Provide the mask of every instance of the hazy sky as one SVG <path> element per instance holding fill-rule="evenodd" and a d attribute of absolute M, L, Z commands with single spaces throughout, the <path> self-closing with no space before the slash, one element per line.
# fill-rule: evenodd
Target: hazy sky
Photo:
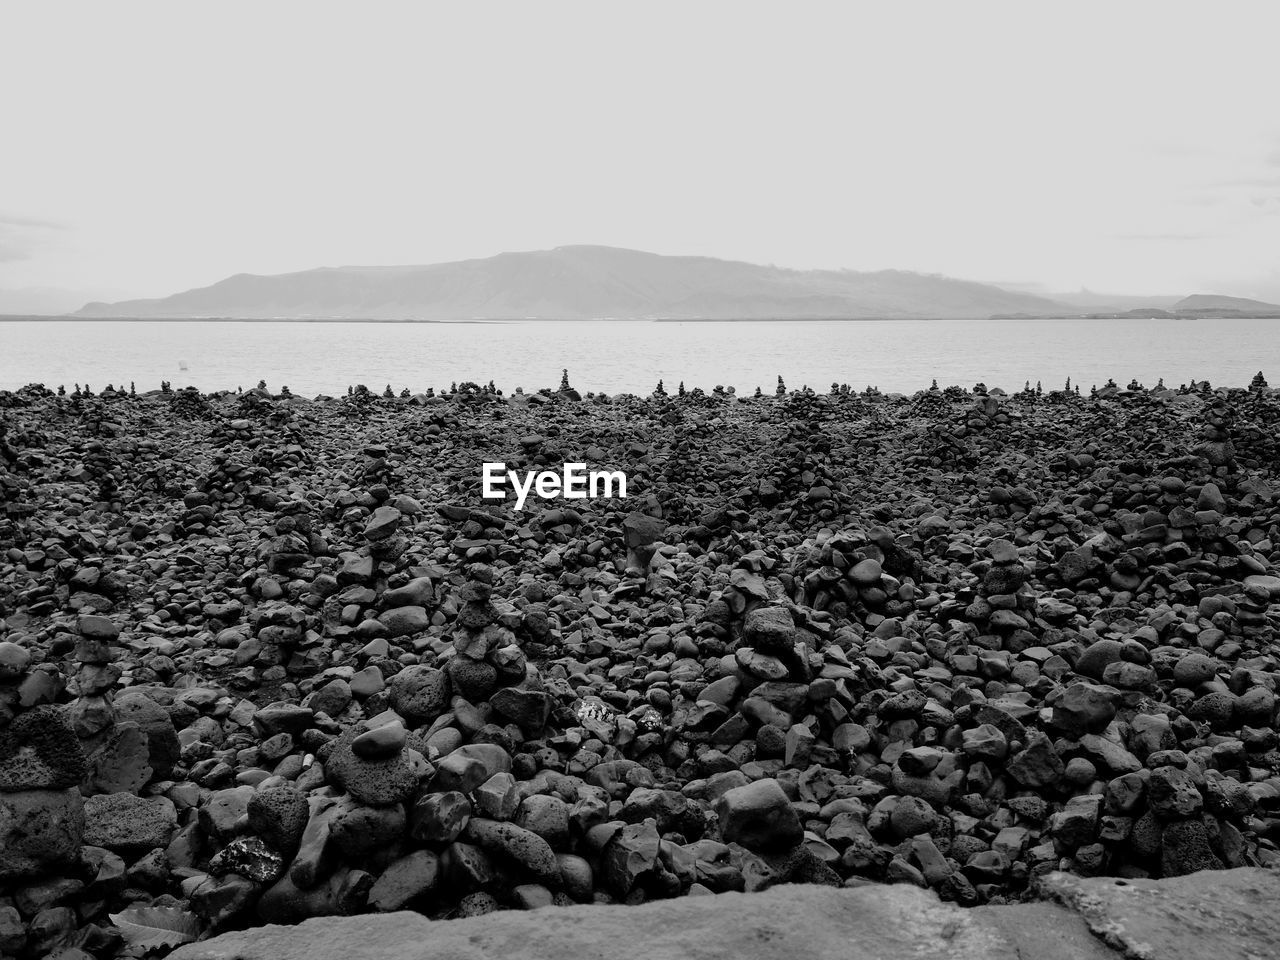
<path fill-rule="evenodd" d="M 159 296 L 242 272 L 271 273 L 342 264 L 425 263 L 575 243 L 597 243 L 803 267 L 898 268 L 1067 290 L 1149 293 L 1215 292 L 1280 299 L 1280 5 L 1273 2 L 868 3 L 732 2 L 300 3 L 47 2 L 0 5 L 0 310 L 19 302 L 12 290 L 60 288 L 52 298 Z"/>

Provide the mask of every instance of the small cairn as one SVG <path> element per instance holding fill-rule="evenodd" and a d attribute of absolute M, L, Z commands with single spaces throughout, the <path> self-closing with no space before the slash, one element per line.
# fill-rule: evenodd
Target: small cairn
<path fill-rule="evenodd" d="M 446 663 L 446 669 L 455 690 L 473 704 L 487 699 L 497 714 L 514 723 L 527 735 L 539 736 L 549 717 L 552 703 L 536 667 L 528 662 L 514 631 L 520 625 L 521 617 L 513 608 L 501 609 L 492 601 L 493 569 L 484 564 L 470 564 L 466 570 L 467 581 L 456 595 L 461 603 L 452 637 L 454 654 Z"/>
<path fill-rule="evenodd" d="M 1194 448 L 1194 452 L 1204 458 L 1215 470 L 1226 470 L 1235 464 L 1235 449 L 1231 436 L 1231 428 L 1235 418 L 1235 412 L 1223 397 L 1214 397 L 1209 403 L 1204 414 L 1204 421 L 1201 431 L 1203 442 Z"/>
<path fill-rule="evenodd" d="M 125 792 L 135 794 L 151 779 L 148 740 L 138 723 L 118 718 L 113 696 L 121 678 L 121 669 L 116 665 L 117 655 L 116 644 L 120 634 L 120 627 L 108 617 L 91 614 L 79 616 L 78 635 L 74 649 L 75 672 L 66 689 L 76 698 L 66 709 L 66 715 L 88 760 L 87 772 L 81 787 L 84 794 Z"/>

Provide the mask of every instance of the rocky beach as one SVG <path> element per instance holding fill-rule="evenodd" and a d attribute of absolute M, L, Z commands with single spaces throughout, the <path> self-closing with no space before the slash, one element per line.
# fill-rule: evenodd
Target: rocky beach
<path fill-rule="evenodd" d="M 915 884 L 963 907 L 1037 900 L 1050 873 L 1137 880 L 1240 867 L 1280 868 L 1280 643 L 1280 396 L 1261 375 L 1240 387 L 928 388 L 911 395 L 777 389 L 754 395 L 658 387 L 649 397 L 581 395 L 566 376 L 559 386 L 524 395 L 466 382 L 440 395 L 357 388 L 340 397 L 306 399 L 265 385 L 244 392 L 26 387 L 0 399 L 0 957 L 153 957 L 210 934 L 336 915 L 413 910 L 434 921 L 573 904 L 626 904 L 793 884 Z M 482 462 L 533 472 L 577 462 L 627 475 L 626 499 L 495 501 L 481 497 Z"/>

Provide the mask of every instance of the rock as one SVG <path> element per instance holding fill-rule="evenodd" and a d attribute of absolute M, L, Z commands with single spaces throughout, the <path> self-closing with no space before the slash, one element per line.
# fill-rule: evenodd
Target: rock
<path fill-rule="evenodd" d="M 137 855 L 154 848 L 162 848 L 168 844 L 178 826 L 177 810 L 167 797 L 139 797 L 125 792 L 88 797 L 84 802 L 85 819 L 84 842 L 128 855 Z"/>
<path fill-rule="evenodd" d="M 26 648 L 10 641 L 0 641 L 0 681 L 7 681 L 20 678 L 27 670 L 31 662 L 31 654 Z"/>
<path fill-rule="evenodd" d="M 0 881 L 39 875 L 75 862 L 78 858 L 85 828 L 84 802 L 76 788 L 62 790 L 31 790 L 0 793 Z"/>
<path fill-rule="evenodd" d="M 278 880 L 285 870 L 285 862 L 283 857 L 257 837 L 240 837 L 233 840 L 210 860 L 210 873 L 216 876 L 236 874 L 258 883 L 269 884 Z"/>
<path fill-rule="evenodd" d="M 274 702 L 256 711 L 253 716 L 253 724 L 263 737 L 269 737 L 283 732 L 293 735 L 298 735 L 311 726 L 314 719 L 314 711 L 299 705 L 282 702 Z"/>
<path fill-rule="evenodd" d="M 86 614 L 79 617 L 77 623 L 77 629 L 80 635 L 87 639 L 109 643 L 115 642 L 119 638 L 121 627 L 108 617 Z"/>
<path fill-rule="evenodd" d="M 406 827 L 406 815 L 402 806 L 371 806 L 363 804 L 352 798 L 346 797 L 341 799 L 333 809 L 329 821 L 329 839 L 338 853 L 350 860 L 361 861 L 372 852 L 388 846 L 399 840 Z"/>
<path fill-rule="evenodd" d="M 1046 736 L 1037 731 L 1030 734 L 1025 748 L 1010 759 L 1007 769 L 1008 773 L 1019 783 L 1026 787 L 1033 788 L 1055 785 L 1061 778 L 1065 769 L 1061 759 Z"/>
<path fill-rule="evenodd" d="M 1216 676 L 1218 665 L 1214 658 L 1198 653 L 1191 653 L 1180 658 L 1173 667 L 1173 675 L 1175 682 L 1179 685 L 1193 689 L 1210 680 Z"/>
<path fill-rule="evenodd" d="M 335 678 L 313 692 L 306 706 L 318 713 L 324 713 L 331 717 L 338 717 L 346 710 L 352 699 L 356 680 L 353 676 L 351 684 L 340 678 Z M 362 695 L 367 696 L 382 689 L 382 676 L 375 666 L 371 668 L 377 677 L 377 688 L 365 691 L 362 684 Z"/>
<path fill-rule="evenodd" d="M 402 520 L 403 516 L 399 510 L 392 506 L 381 506 L 376 509 L 364 528 L 364 535 L 366 539 L 372 542 L 384 541 L 392 536 L 398 529 Z"/>
<path fill-rule="evenodd" d="M 739 843 L 751 850 L 784 850 L 799 844 L 804 837 L 798 816 L 776 779 L 763 779 L 741 787 L 729 790 L 721 796 L 713 807 L 719 820 L 721 836 L 726 843 Z"/>
<path fill-rule="evenodd" d="M 0 730 L 0 792 L 13 792 L 33 790 L 59 790 L 80 785 L 87 772 L 86 759 L 80 743 L 57 709 L 51 706 L 38 706 L 23 713 L 8 726 Z"/>
<path fill-rule="evenodd" d="M 628 824 L 612 840 L 606 848 L 603 860 L 604 877 L 612 892 L 620 898 L 624 898 L 634 889 L 644 876 L 653 871 L 657 865 L 660 851 L 660 838 L 655 824 L 651 820 L 638 824 Z"/>
<path fill-rule="evenodd" d="M 247 823 L 247 808 L 255 790 L 249 785 L 212 791 L 206 802 L 200 806 L 198 814 L 200 825 L 205 834 L 220 840 L 229 840 L 238 832 L 243 817 Z"/>
<path fill-rule="evenodd" d="M 1046 887 L 1050 895 L 1079 912 L 1089 926 L 1100 938 L 1126 953 L 1182 960 L 1206 956 L 1234 959 L 1269 955 L 1280 938 L 1280 923 L 1258 908 L 1274 896 L 1280 881 L 1273 872 L 1252 869 L 1198 873 L 1172 880 L 1128 879 L 1120 883 L 1109 878 L 1083 879 L 1056 872 L 1047 878 Z"/>
<path fill-rule="evenodd" d="M 797 639 L 797 632 L 790 613 L 784 608 L 776 607 L 761 607 L 749 611 L 743 625 L 743 633 L 747 644 L 765 654 L 788 653 L 793 650 Z"/>
<path fill-rule="evenodd" d="M 358 735 L 351 741 L 350 749 L 357 757 L 367 760 L 378 760 L 398 756 L 407 743 L 407 732 L 399 722 L 392 722 L 377 726 Z"/>
<path fill-rule="evenodd" d="M 425 607 L 416 605 L 407 605 L 386 610 L 378 616 L 378 621 L 386 627 L 388 636 L 395 638 L 411 636 L 426 631 L 431 623 L 430 616 Z"/>
<path fill-rule="evenodd" d="M 410 853 L 389 865 L 377 879 L 369 893 L 368 904 L 378 911 L 391 911 L 400 909 L 411 900 L 433 890 L 438 882 L 440 870 L 439 857 L 431 851 L 419 850 Z"/>
<path fill-rule="evenodd" d="M 405 668 L 395 675 L 390 684 L 390 699 L 392 707 L 401 715 L 412 723 L 430 722 L 440 715 L 449 705 L 449 687 L 447 674 L 437 669 L 420 665 Z"/>
<path fill-rule="evenodd" d="M 427 843 L 440 844 L 451 844 L 463 833 L 472 813 L 472 805 L 465 795 L 456 790 L 437 793 L 430 793 L 418 799 L 410 814 L 410 831 L 414 838 Z"/>
<path fill-rule="evenodd" d="M 382 759 L 370 759 L 356 755 L 353 748 L 354 741 L 365 732 L 357 728 L 346 732 L 333 743 L 325 762 L 325 769 L 332 780 L 361 802 L 376 806 L 394 805 L 405 802 L 419 785 L 419 773 L 412 761 L 411 751 L 404 750 Z"/>
<path fill-rule="evenodd" d="M 464 794 L 469 794 L 496 774 L 510 772 L 512 761 L 507 752 L 495 744 L 471 744 L 460 747 L 441 759 L 436 765 L 435 772 L 427 788 L 432 792 L 454 791 Z"/>
<path fill-rule="evenodd" d="M 415 912 L 312 919 L 296 926 L 277 926 L 232 933 L 177 949 L 172 960 L 329 960 L 403 960 L 421 956 L 424 942 L 441 955 L 489 960 L 517 956 L 531 960 L 582 960 L 600 956 L 603 943 L 611 960 L 669 960 L 688 957 L 692 940 L 708 959 L 762 960 L 778 956 L 779 940 L 786 938 L 786 952 L 797 957 L 839 957 L 854 960 L 912 955 L 924 960 L 1015 960 L 1020 954 L 1050 960 L 1105 960 L 1112 955 L 1073 914 L 1050 903 L 966 911 L 923 889 L 872 884 L 849 889 L 785 885 L 751 894 L 734 892 L 641 904 L 571 906 L 551 911 L 493 911 L 494 903 L 476 904 L 469 917 L 440 924 Z"/>
<path fill-rule="evenodd" d="M 1151 811 L 1162 820 L 1175 820 L 1188 818 L 1199 813 L 1203 805 L 1203 799 L 1190 775 L 1184 770 L 1169 766 L 1164 766 L 1153 770 L 1147 782 L 1147 790 Z"/>
<path fill-rule="evenodd" d="M 901 839 L 907 839 L 928 833 L 933 829 L 937 819 L 932 807 L 920 797 L 901 797 L 894 803 L 889 816 L 889 822 L 895 836 Z"/>
<path fill-rule="evenodd" d="M 152 776 L 158 780 L 168 779 L 179 759 L 181 749 L 177 732 L 168 711 L 139 691 L 126 690 L 114 698 L 114 706 L 118 720 L 138 724 L 147 740 L 148 748 L 148 764 L 152 769 Z"/>
<path fill-rule="evenodd" d="M 191 908 L 212 927 L 216 928 L 229 924 L 251 908 L 260 890 L 259 884 L 234 872 L 218 877 L 209 877 L 193 889 L 190 895 Z"/>
<path fill-rule="evenodd" d="M 463 836 L 488 852 L 502 856 L 515 866 L 540 881 L 556 885 L 559 879 L 559 866 L 552 848 L 539 836 L 514 824 L 472 817 L 467 826 Z"/>
<path fill-rule="evenodd" d="M 538 732 L 545 726 L 551 707 L 550 699 L 546 693 L 540 690 L 524 689 L 517 687 L 505 687 L 496 691 L 490 698 L 490 703 L 497 712 L 527 731 Z"/>
<path fill-rule="evenodd" d="M 249 800 L 246 807 L 249 828 L 274 848 L 282 853 L 291 854 L 297 849 L 309 818 L 309 809 L 306 797 L 302 792 L 291 786 L 276 786 L 258 790 Z"/>
<path fill-rule="evenodd" d="M 538 835 L 554 847 L 566 843 L 569 835 L 569 806 L 557 796 L 537 794 L 525 798 L 518 807 L 514 820 L 517 825 Z"/>
<path fill-rule="evenodd" d="M 1224 868 L 1224 864 L 1211 847 L 1208 832 L 1203 821 L 1196 819 L 1187 819 L 1166 824 L 1161 834 L 1161 869 L 1163 877 L 1177 877 L 1208 870 L 1220 870 Z"/>
<path fill-rule="evenodd" d="M 1116 693 L 1112 688 L 1085 682 L 1077 682 L 1068 686 L 1053 705 L 1053 724 L 1067 736 L 1077 738 L 1086 733 L 1101 733 L 1116 715 Z"/>

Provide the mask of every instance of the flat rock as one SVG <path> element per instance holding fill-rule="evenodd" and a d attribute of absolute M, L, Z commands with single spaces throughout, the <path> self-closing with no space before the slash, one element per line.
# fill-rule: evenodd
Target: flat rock
<path fill-rule="evenodd" d="M 419 960 L 430 957 L 452 960 L 600 960 L 689 960 L 776 960 L 780 955 L 797 960 L 871 960 L 908 956 L 915 960 L 1016 960 L 1030 956 L 1047 960 L 1101 960 L 1115 955 L 1090 938 L 1084 924 L 1066 909 L 1042 904 L 968 911 L 942 902 L 933 894 L 915 887 L 874 885 L 845 889 L 793 884 L 751 894 L 733 893 L 659 901 L 629 907 L 578 905 L 543 911 L 503 911 L 438 923 L 412 912 L 310 919 L 296 926 L 268 926 L 223 935 L 177 949 L 171 960 Z M 988 918 L 996 910 L 1011 915 L 1001 923 Z"/>
<path fill-rule="evenodd" d="M 85 825 L 84 803 L 77 789 L 71 788 L 62 791 L 34 790 L 0 794 L 0 881 L 39 874 L 72 862 L 78 857 Z"/>
<path fill-rule="evenodd" d="M 167 845 L 177 826 L 177 814 L 173 803 L 165 797 L 142 798 L 129 793 L 122 792 L 88 797 L 85 802 L 86 826 L 83 842 L 113 850 L 138 853 Z"/>
<path fill-rule="evenodd" d="M 1280 901 L 1280 873 L 1254 868 L 1240 868 L 1232 870 L 1210 870 L 1184 877 L 1163 880 L 1099 878 L 1081 878 L 1055 872 L 1044 880 L 1044 890 L 1067 907 L 1078 912 L 1097 936 L 1132 960 L 1198 960 L 1209 956 L 1217 960 L 1252 960 L 1280 955 L 1280 916 L 1273 907 Z"/>

